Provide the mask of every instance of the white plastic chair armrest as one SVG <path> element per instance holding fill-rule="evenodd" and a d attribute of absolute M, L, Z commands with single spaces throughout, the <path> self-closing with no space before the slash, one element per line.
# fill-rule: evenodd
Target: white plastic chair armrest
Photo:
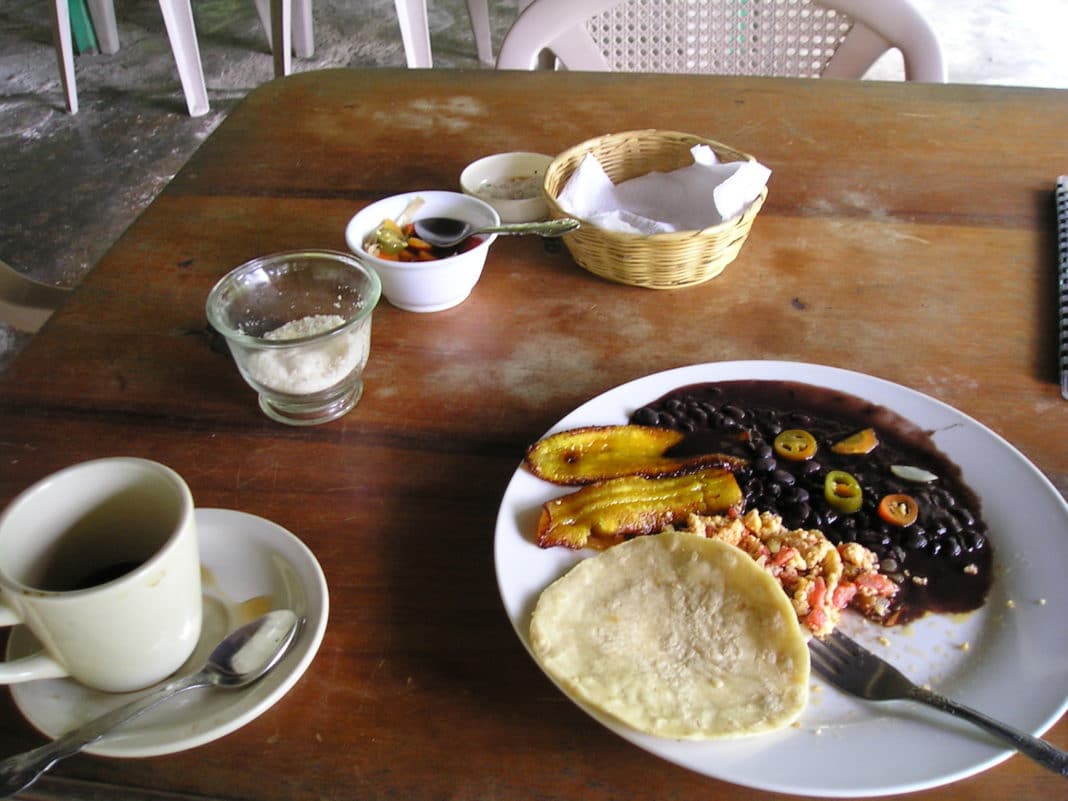
<path fill-rule="evenodd" d="M 937 37 L 925 18 L 906 0 L 897 0 L 889 5 L 883 0 L 827 0 L 826 5 L 841 11 L 871 30 L 857 30 L 856 41 L 849 47 L 860 49 L 860 45 L 866 42 L 868 47 L 872 47 L 871 35 L 881 38 L 886 48 L 897 46 L 904 58 L 906 80 L 939 83 L 947 82 L 947 71 L 941 47 Z M 877 53 L 859 74 L 863 74 L 879 54 Z M 855 58 L 854 54 L 847 50 L 845 59 Z"/>
<path fill-rule="evenodd" d="M 0 259 L 0 320 L 18 330 L 30 333 L 36 333 L 70 293 L 70 289 L 44 284 L 34 280 L 18 272 Z"/>
<path fill-rule="evenodd" d="M 559 61 L 572 70 L 608 71 L 610 67 L 602 54 L 587 33 L 584 24 L 585 20 L 618 4 L 621 0 L 535 0 L 523 9 L 506 35 L 497 59 L 497 69 L 534 70 L 540 52 L 547 48 L 552 49 Z"/>

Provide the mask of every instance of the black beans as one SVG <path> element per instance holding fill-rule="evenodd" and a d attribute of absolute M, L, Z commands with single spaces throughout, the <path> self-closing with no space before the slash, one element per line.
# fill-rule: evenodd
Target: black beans
<path fill-rule="evenodd" d="M 905 541 L 906 547 L 912 550 L 922 550 L 927 546 L 928 540 L 925 534 L 921 529 L 907 533 Z"/>
<path fill-rule="evenodd" d="M 784 391 L 779 382 L 727 382 L 683 388 L 634 412 L 631 422 L 666 427 L 688 432 L 701 431 L 701 447 L 744 458 L 748 465 L 737 473 L 748 507 L 779 514 L 791 528 L 819 528 L 834 542 L 857 541 L 876 552 L 886 574 L 930 576 L 934 571 L 932 560 L 960 573 L 988 548 L 987 532 L 965 487 L 954 480 L 957 474 L 937 459 L 933 447 L 928 451 L 879 431 L 880 446 L 867 455 L 842 455 L 832 452 L 831 445 L 863 428 L 848 412 L 847 397 L 836 393 L 827 405 L 834 413 L 818 414 L 797 400 L 814 388 L 795 385 Z M 824 499 L 824 476 L 832 469 L 850 472 L 862 486 L 865 497 L 859 512 L 841 514 Z M 797 461 L 779 457 L 770 444 L 781 431 L 797 427 L 814 435 L 819 445 L 815 458 Z M 907 493 L 915 498 L 921 511 L 917 522 L 905 528 L 885 523 L 876 511 L 880 498 L 889 493 Z M 910 482 L 895 475 L 889 469 L 892 464 L 913 465 L 935 473 L 940 479 L 930 483 Z M 852 399 L 864 414 L 873 411 L 870 403 Z M 771 397 L 782 406 L 762 401 Z"/>
<path fill-rule="evenodd" d="M 771 471 L 771 479 L 783 487 L 791 487 L 796 483 L 796 479 L 793 474 L 786 470 L 782 469 L 775 469 Z"/>
<path fill-rule="evenodd" d="M 649 407 L 643 407 L 636 412 L 632 418 L 631 422 L 637 425 L 650 426 L 655 426 L 659 424 L 660 417 L 656 411 Z"/>

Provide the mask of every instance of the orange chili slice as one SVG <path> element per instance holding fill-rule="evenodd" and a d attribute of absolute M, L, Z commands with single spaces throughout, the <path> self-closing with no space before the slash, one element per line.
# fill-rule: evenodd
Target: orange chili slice
<path fill-rule="evenodd" d="M 846 455 L 861 455 L 869 453 L 877 447 L 879 443 L 876 433 L 873 428 L 865 428 L 835 443 L 831 448 L 834 453 Z"/>
<path fill-rule="evenodd" d="M 878 508 L 878 513 L 883 520 L 895 526 L 906 527 L 914 523 L 918 518 L 919 509 L 917 501 L 911 496 L 903 493 L 894 493 L 881 498 Z"/>

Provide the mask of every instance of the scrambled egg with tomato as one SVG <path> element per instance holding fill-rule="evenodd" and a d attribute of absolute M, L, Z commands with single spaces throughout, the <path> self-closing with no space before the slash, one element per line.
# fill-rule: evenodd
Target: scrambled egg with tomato
<path fill-rule="evenodd" d="M 817 637 L 825 637 L 837 625 L 843 609 L 851 607 L 871 620 L 882 621 L 888 616 L 892 599 L 900 589 L 894 582 L 880 573 L 875 553 L 854 541 L 836 546 L 818 530 L 791 530 L 784 528 L 780 516 L 751 509 L 743 517 L 690 515 L 685 526 L 679 530 L 726 542 L 742 549 L 782 585 L 801 623 Z"/>

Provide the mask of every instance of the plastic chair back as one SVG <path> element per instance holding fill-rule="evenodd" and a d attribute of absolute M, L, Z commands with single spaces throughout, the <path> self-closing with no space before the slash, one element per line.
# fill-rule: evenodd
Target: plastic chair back
<path fill-rule="evenodd" d="M 544 53 L 549 51 L 559 67 L 582 70 L 813 77 L 860 78 L 882 54 L 896 47 L 902 53 L 907 81 L 946 82 L 946 72 L 940 44 L 929 24 L 907 0 L 646 0 L 534 0 L 522 12 L 504 39 L 497 61 L 499 69 L 532 69 L 545 62 Z"/>

